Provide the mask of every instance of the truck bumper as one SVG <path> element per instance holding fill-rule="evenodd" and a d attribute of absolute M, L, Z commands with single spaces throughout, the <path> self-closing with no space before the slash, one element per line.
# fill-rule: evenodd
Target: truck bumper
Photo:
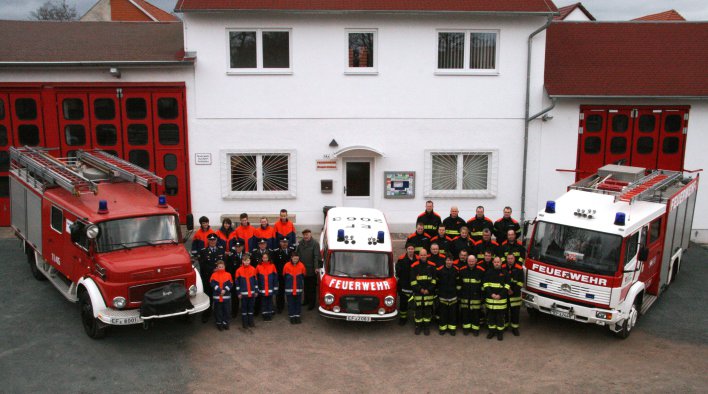
<path fill-rule="evenodd" d="M 567 319 L 585 323 L 591 323 L 599 325 L 612 325 L 623 320 L 623 317 L 619 311 L 610 309 L 594 308 L 549 298 L 534 292 L 526 289 L 522 289 L 522 299 L 525 305 L 529 309 L 534 309 L 544 313 Z"/>
<path fill-rule="evenodd" d="M 390 313 L 381 315 L 382 314 L 362 314 L 340 313 L 336 313 L 332 311 L 327 310 L 319 306 L 318 310 L 320 315 L 324 317 L 338 320 L 359 321 L 367 322 L 372 321 L 388 321 L 393 320 L 398 316 L 398 311 L 396 310 Z"/>
<path fill-rule="evenodd" d="M 200 313 L 210 307 L 210 301 L 208 295 L 202 292 L 189 299 L 194 308 L 185 310 L 181 312 L 164 315 L 152 316 L 145 318 L 140 317 L 140 309 L 122 310 L 107 308 L 99 311 L 97 318 L 102 322 L 108 325 L 125 325 L 140 324 L 147 320 L 158 319 L 184 315 Z"/>

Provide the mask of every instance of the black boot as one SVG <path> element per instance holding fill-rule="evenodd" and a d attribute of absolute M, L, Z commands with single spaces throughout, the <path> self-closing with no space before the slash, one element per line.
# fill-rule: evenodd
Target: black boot
<path fill-rule="evenodd" d="M 487 339 L 492 339 L 496 334 L 497 333 L 493 330 L 490 330 L 487 335 Z"/>
<path fill-rule="evenodd" d="M 254 318 L 253 314 L 248 317 L 248 326 L 251 327 L 255 327 Z"/>
<path fill-rule="evenodd" d="M 296 324 L 295 318 L 294 317 L 291 317 L 289 318 L 290 324 Z"/>
<path fill-rule="evenodd" d="M 401 318 L 399 318 L 398 325 L 403 326 L 407 323 L 407 319 Z"/>
<path fill-rule="evenodd" d="M 512 332 L 514 336 L 519 336 L 520 334 L 519 329 L 517 328 L 512 328 Z"/>
<path fill-rule="evenodd" d="M 246 318 L 243 318 L 242 321 L 242 327 L 245 329 L 249 328 L 248 327 L 248 323 Z"/>
<path fill-rule="evenodd" d="M 415 329 L 415 335 L 420 335 L 420 334 L 422 330 L 422 328 L 420 324 L 416 324 Z"/>
<path fill-rule="evenodd" d="M 503 339 L 503 331 L 499 331 L 497 335 L 497 339 L 500 341 L 504 340 Z"/>
<path fill-rule="evenodd" d="M 430 334 L 429 324 L 427 322 L 423 327 L 423 332 L 425 336 L 429 336 Z"/>
<path fill-rule="evenodd" d="M 479 330 L 472 330 L 473 337 L 474 336 L 476 337 L 479 336 Z"/>
<path fill-rule="evenodd" d="M 449 333 L 451 336 L 456 336 L 456 330 L 450 330 Z"/>
<path fill-rule="evenodd" d="M 468 336 L 469 334 L 469 329 L 467 329 L 463 328 L 463 334 L 464 336 Z"/>
<path fill-rule="evenodd" d="M 445 334 L 445 330 L 440 329 L 439 331 L 439 335 L 442 336 Z"/>

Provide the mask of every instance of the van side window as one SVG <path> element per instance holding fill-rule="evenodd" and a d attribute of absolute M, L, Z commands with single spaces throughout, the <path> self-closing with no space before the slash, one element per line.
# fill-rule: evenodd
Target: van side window
<path fill-rule="evenodd" d="M 638 250 L 639 236 L 639 231 L 638 231 L 626 239 L 626 249 L 624 265 L 626 266 L 636 255 Z"/>
<path fill-rule="evenodd" d="M 649 239 L 649 244 L 652 244 L 659 239 L 660 235 L 661 222 L 661 218 L 659 218 L 655 220 L 650 224 Z"/>
<path fill-rule="evenodd" d="M 63 214 L 62 210 L 52 205 L 51 210 L 51 228 L 61 234 L 63 231 Z"/>

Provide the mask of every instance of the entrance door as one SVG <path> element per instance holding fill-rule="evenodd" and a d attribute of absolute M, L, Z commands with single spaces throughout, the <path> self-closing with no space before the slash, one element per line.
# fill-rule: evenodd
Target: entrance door
<path fill-rule="evenodd" d="M 374 162 L 370 159 L 346 159 L 344 162 L 344 199 L 343 206 L 369 207 L 373 207 L 372 195 L 373 189 L 371 172 Z"/>

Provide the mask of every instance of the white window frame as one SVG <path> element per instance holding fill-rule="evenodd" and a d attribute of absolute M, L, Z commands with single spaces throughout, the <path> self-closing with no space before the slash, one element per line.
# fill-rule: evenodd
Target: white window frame
<path fill-rule="evenodd" d="M 246 75 L 250 74 L 281 75 L 293 74 L 293 33 L 291 28 L 278 28 L 276 27 L 270 28 L 236 27 L 226 28 L 226 59 L 227 75 Z M 289 68 L 263 68 L 263 45 L 262 32 L 288 32 L 289 38 Z M 256 31 L 256 57 L 257 63 L 256 68 L 231 68 L 230 32 L 250 32 Z"/>
<path fill-rule="evenodd" d="M 432 198 L 494 198 L 497 196 L 498 181 L 498 171 L 499 165 L 498 160 L 498 150 L 494 149 L 454 150 L 441 150 L 425 150 L 424 189 L 424 196 Z M 486 154 L 490 156 L 489 161 L 487 177 L 487 190 L 462 190 L 463 183 L 462 180 L 463 173 L 462 168 L 463 162 L 460 156 L 469 154 Z M 447 155 L 458 154 L 457 169 L 458 185 L 456 190 L 433 190 L 432 173 L 433 173 L 432 162 L 432 158 L 434 154 L 442 154 Z"/>
<path fill-rule="evenodd" d="M 292 199 L 296 198 L 296 179 L 297 159 L 295 150 L 261 149 L 249 149 L 245 150 L 220 150 L 221 166 L 221 192 L 223 199 Z M 288 154 L 288 182 L 289 190 L 283 191 L 262 191 L 262 181 L 261 156 L 270 154 Z M 236 155 L 253 155 L 258 156 L 257 162 L 258 174 L 257 191 L 235 191 L 231 190 L 231 157 Z"/>
<path fill-rule="evenodd" d="M 374 28 L 346 28 L 344 36 L 344 60 L 345 74 L 350 75 L 378 75 L 378 29 Z M 349 33 L 373 33 L 374 52 L 373 67 L 349 67 Z"/>
<path fill-rule="evenodd" d="M 496 29 L 436 29 L 435 75 L 500 75 L 500 51 L 501 46 L 500 41 L 501 37 L 500 30 Z M 472 33 L 496 33 L 495 64 L 495 69 L 469 69 L 470 51 L 469 47 Z M 439 33 L 465 33 L 464 52 L 463 69 L 442 69 L 437 67 L 438 63 L 439 47 Z"/>

